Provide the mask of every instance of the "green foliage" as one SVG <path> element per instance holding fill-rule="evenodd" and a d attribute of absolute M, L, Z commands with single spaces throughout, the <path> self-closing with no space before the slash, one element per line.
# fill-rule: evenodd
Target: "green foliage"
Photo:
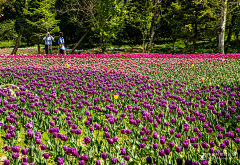
<path fill-rule="evenodd" d="M 185 41 L 188 42 L 193 41 L 195 38 L 195 33 L 197 33 L 196 37 L 199 39 L 207 36 L 211 38 L 214 37 L 218 25 L 214 24 L 208 24 L 211 20 L 215 20 L 216 19 L 216 15 L 212 13 L 212 9 L 207 7 L 207 2 L 205 1 L 192 0 L 190 1 L 178 1 L 172 2 L 166 13 L 163 17 L 169 22 L 167 23 L 171 24 L 172 34 L 173 38 L 180 38 Z M 208 28 L 213 28 L 210 35 Z M 195 21 L 197 25 L 197 31 L 195 31 Z"/>
<path fill-rule="evenodd" d="M 3 21 L 0 25 L 0 40 L 13 40 L 17 38 L 17 34 L 15 30 L 15 20 L 5 20 L 7 21 Z"/>
<path fill-rule="evenodd" d="M 153 9 L 153 1 L 137 1 L 133 3 L 129 3 L 128 10 L 129 8 L 129 13 L 127 18 L 127 22 L 137 29 L 139 29 L 141 32 L 143 36 L 148 36 L 150 33 L 151 23 L 153 15 L 152 11 Z"/>
<path fill-rule="evenodd" d="M 123 30 L 125 23 L 126 16 L 127 12 L 126 7 L 121 4 L 121 2 L 114 1 L 110 0 L 105 0 L 101 1 L 97 1 L 95 5 L 97 13 L 97 15 L 95 19 L 93 18 L 90 20 L 94 26 L 90 29 L 96 33 L 96 35 L 94 36 L 101 37 L 100 42 L 103 52 L 105 51 L 107 44 L 112 43 L 113 39 L 117 39 L 117 34 Z M 95 23 L 93 22 L 96 21 Z"/>
<path fill-rule="evenodd" d="M 37 30 L 34 30 L 32 34 L 32 39 L 36 38 L 36 40 L 41 40 L 48 30 L 50 33 L 54 33 L 59 32 L 60 28 L 56 25 L 61 21 L 55 19 L 56 13 L 52 13 L 54 12 L 50 11 L 54 9 L 53 3 L 54 5 L 55 1 L 53 0 L 45 0 L 39 1 L 35 0 L 31 0 L 28 5 L 28 11 L 27 9 L 23 9 L 24 11 L 23 13 L 25 16 L 26 14 L 28 18 L 26 20 L 27 24 L 32 27 L 35 28 L 37 28 Z"/>

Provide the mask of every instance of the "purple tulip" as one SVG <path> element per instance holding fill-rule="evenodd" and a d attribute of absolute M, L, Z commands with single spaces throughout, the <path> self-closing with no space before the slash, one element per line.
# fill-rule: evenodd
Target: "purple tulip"
<path fill-rule="evenodd" d="M 173 135 L 174 133 L 174 129 L 170 129 L 172 130 L 169 130 L 170 135 Z"/>
<path fill-rule="evenodd" d="M 160 144 L 164 145 L 163 144 L 165 143 L 165 139 L 160 139 Z"/>
<path fill-rule="evenodd" d="M 202 146 L 203 148 L 207 148 L 207 142 L 202 142 Z"/>
<path fill-rule="evenodd" d="M 94 130 L 93 127 L 89 127 L 89 131 L 92 132 Z"/>
<path fill-rule="evenodd" d="M 111 158 L 111 162 L 112 164 L 116 164 L 117 162 L 117 158 Z"/>
<path fill-rule="evenodd" d="M 235 142 L 236 144 L 240 144 L 240 138 L 235 138 Z"/>
<path fill-rule="evenodd" d="M 120 130 L 122 135 L 123 134 L 125 133 L 125 129 L 122 129 Z"/>
<path fill-rule="evenodd" d="M 117 142 L 118 139 L 117 136 L 115 136 L 111 139 L 113 139 L 113 142 Z"/>
<path fill-rule="evenodd" d="M 200 139 L 202 136 L 202 132 L 198 132 L 198 134 L 197 134 Z"/>
<path fill-rule="evenodd" d="M 96 160 L 95 164 L 97 165 L 101 165 L 101 161 L 100 160 Z"/>
<path fill-rule="evenodd" d="M 5 146 L 3 150 L 5 151 L 9 151 L 10 147 L 9 146 Z"/>
<path fill-rule="evenodd" d="M 32 138 L 33 136 L 33 132 L 28 132 L 27 134 L 27 138 Z"/>
<path fill-rule="evenodd" d="M 220 152 L 222 151 L 219 150 L 217 150 L 214 152 L 216 156 L 220 156 Z"/>
<path fill-rule="evenodd" d="M 177 165 L 182 165 L 183 161 L 183 160 L 179 158 L 180 159 L 176 159 L 177 163 Z"/>
<path fill-rule="evenodd" d="M 28 148 L 23 148 L 21 152 L 22 152 L 23 155 L 27 155 L 28 151 Z"/>
<path fill-rule="evenodd" d="M 48 159 L 50 155 L 49 153 L 44 153 L 43 156 L 45 159 Z"/>
<path fill-rule="evenodd" d="M 153 144 L 153 148 L 155 151 L 158 147 L 158 144 L 156 143 Z"/>
<path fill-rule="evenodd" d="M 142 140 L 144 142 L 145 142 L 149 139 L 147 137 L 143 137 Z"/>
<path fill-rule="evenodd" d="M 106 132 L 105 135 L 106 138 L 110 138 L 110 133 L 108 132 Z"/>
<path fill-rule="evenodd" d="M 207 128 L 207 132 L 210 133 L 214 130 L 211 128 Z"/>
<path fill-rule="evenodd" d="M 158 154 L 160 155 L 158 156 L 164 156 L 165 154 L 164 150 L 159 150 Z"/>
<path fill-rule="evenodd" d="M 104 126 L 103 129 L 104 132 L 107 132 L 108 131 L 108 127 L 106 126 Z"/>
<path fill-rule="evenodd" d="M 20 152 L 20 146 L 13 146 L 11 149 L 12 152 Z"/>
<path fill-rule="evenodd" d="M 165 154 L 168 155 L 170 154 L 170 149 L 169 148 L 165 148 L 164 151 Z"/>
<path fill-rule="evenodd" d="M 180 133 L 176 133 L 175 136 L 176 138 L 180 138 L 181 136 L 181 134 Z"/>
<path fill-rule="evenodd" d="M 130 160 L 130 156 L 129 155 L 125 155 L 124 158 L 125 161 L 129 161 Z"/>
<path fill-rule="evenodd" d="M 17 159 L 19 157 L 19 153 L 13 153 L 12 156 L 13 159 Z"/>
<path fill-rule="evenodd" d="M 225 149 L 225 147 L 226 147 L 224 143 L 221 143 L 220 146 L 220 148 Z"/>
<path fill-rule="evenodd" d="M 127 135 L 130 135 L 131 133 L 131 129 L 127 129 L 126 132 Z"/>
<path fill-rule="evenodd" d="M 101 158 L 105 160 L 107 157 L 107 153 L 101 153 Z"/>
<path fill-rule="evenodd" d="M 229 144 L 229 140 L 227 138 L 225 141 L 224 139 L 224 143 L 227 147 Z"/>
<path fill-rule="evenodd" d="M 157 139 L 158 135 L 157 131 L 156 133 L 155 131 L 153 134 L 153 139 Z"/>
<path fill-rule="evenodd" d="M 87 145 L 88 144 L 91 142 L 91 138 L 87 137 L 84 137 L 84 141 Z"/>
<path fill-rule="evenodd" d="M 213 153 L 214 151 L 214 149 L 213 148 L 209 148 L 209 153 Z"/>
<path fill-rule="evenodd" d="M 37 145 L 41 144 L 41 139 L 40 138 L 36 138 L 35 140 L 36 144 L 39 144 Z"/>
<path fill-rule="evenodd" d="M 168 124 L 170 123 L 166 122 L 163 124 L 167 127 L 170 125 Z"/>
<path fill-rule="evenodd" d="M 176 121 L 176 119 L 174 117 L 172 120 L 171 118 L 171 123 L 173 123 L 173 125 Z"/>
<path fill-rule="evenodd" d="M 149 164 L 153 163 L 152 162 L 152 158 L 151 157 L 147 157 L 146 159 L 146 163 Z"/>
<path fill-rule="evenodd" d="M 55 126 L 55 122 L 53 121 L 49 121 L 49 123 L 53 128 Z"/>
<path fill-rule="evenodd" d="M 194 132 L 198 132 L 198 127 L 194 127 L 193 130 Z"/>
<path fill-rule="evenodd" d="M 108 141 L 109 144 L 113 144 L 114 143 L 113 138 L 109 138 Z"/>
<path fill-rule="evenodd" d="M 210 144 L 211 147 L 214 147 L 215 145 L 214 141 L 211 141 Z"/>
<path fill-rule="evenodd" d="M 140 148 L 144 148 L 145 146 L 145 144 L 143 143 L 141 143 L 139 144 Z"/>
<path fill-rule="evenodd" d="M 175 151 L 178 153 L 181 152 L 181 147 L 179 146 L 180 147 L 175 147 Z"/>
<path fill-rule="evenodd" d="M 208 160 L 206 159 L 201 161 L 201 165 L 208 165 Z"/>
<path fill-rule="evenodd" d="M 80 160 L 78 163 L 78 165 L 85 165 L 85 161 L 84 160 Z"/>
<path fill-rule="evenodd" d="M 22 158 L 23 162 L 28 162 L 28 157 L 24 157 Z"/>
<path fill-rule="evenodd" d="M 168 142 L 169 148 L 173 148 L 174 146 L 174 142 L 169 142 L 169 144 Z"/>
<path fill-rule="evenodd" d="M 192 161 L 190 160 L 186 160 L 185 163 L 185 165 L 192 165 Z"/>
<path fill-rule="evenodd" d="M 140 131 L 140 135 L 143 136 L 144 136 L 145 132 L 144 131 Z"/>
<path fill-rule="evenodd" d="M 145 131 L 146 135 L 150 135 L 151 134 L 151 130 L 149 129 L 148 129 Z"/>
<path fill-rule="evenodd" d="M 89 121 L 87 120 L 83 123 L 87 126 L 89 126 Z"/>
<path fill-rule="evenodd" d="M 221 139 L 223 138 L 223 135 L 222 134 L 218 134 L 218 138 Z"/>
<path fill-rule="evenodd" d="M 125 155 L 126 153 L 126 148 L 122 147 L 121 150 L 121 155 Z"/>
<path fill-rule="evenodd" d="M 4 160 L 4 165 L 10 165 L 10 160 Z"/>
<path fill-rule="evenodd" d="M 199 143 L 193 143 L 193 147 L 197 149 L 199 145 L 197 144 Z"/>

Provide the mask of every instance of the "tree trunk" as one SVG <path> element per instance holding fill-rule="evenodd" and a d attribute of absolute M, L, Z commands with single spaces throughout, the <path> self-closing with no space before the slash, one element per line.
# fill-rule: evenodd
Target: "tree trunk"
<path fill-rule="evenodd" d="M 38 39 L 37 43 L 38 47 L 38 54 L 41 54 L 40 49 L 40 44 Z"/>
<path fill-rule="evenodd" d="M 239 39 L 238 36 L 239 38 L 239 32 L 237 32 L 236 39 L 237 53 L 240 53 Z"/>
<path fill-rule="evenodd" d="M 186 41 L 184 42 L 185 46 L 185 51 L 187 55 L 187 53 L 188 43 Z"/>
<path fill-rule="evenodd" d="M 228 51 L 229 46 L 232 35 L 232 31 L 235 23 L 235 16 L 233 16 L 231 22 L 231 24 L 229 28 L 229 31 L 226 43 L 225 48 L 225 53 L 229 52 Z"/>
<path fill-rule="evenodd" d="M 29 36 L 27 36 L 27 46 L 29 46 L 29 40 L 30 42 Z"/>
<path fill-rule="evenodd" d="M 78 42 L 70 52 L 69 54 L 72 54 L 79 45 L 83 40 L 89 32 L 91 29 L 91 27 L 89 27 L 89 29 L 87 31 Z"/>
<path fill-rule="evenodd" d="M 173 51 L 175 51 L 175 41 L 173 41 Z"/>
<path fill-rule="evenodd" d="M 224 40 L 225 26 L 226 22 L 227 8 L 227 4 L 228 0 L 225 0 L 223 3 L 223 9 L 221 13 L 221 17 L 220 28 L 219 41 L 219 45 L 218 50 L 219 54 L 224 54 Z"/>
<path fill-rule="evenodd" d="M 102 44 L 101 45 L 102 53 L 103 55 L 106 50 L 106 39 L 105 41 L 103 37 L 101 37 L 102 42 L 101 40 Z"/>
<path fill-rule="evenodd" d="M 12 49 L 11 55 L 16 55 L 16 53 L 18 49 L 19 45 L 21 41 L 23 29 L 23 25 L 20 30 L 20 34 L 19 34 L 15 45 L 13 51 Z"/>
<path fill-rule="evenodd" d="M 155 0 L 154 3 L 154 10 L 153 8 L 154 14 L 152 18 L 152 21 L 150 31 L 150 35 L 148 41 L 146 53 L 150 53 L 151 52 L 153 40 L 155 32 L 156 27 L 156 23 L 161 11 L 161 10 L 156 8 L 158 3 L 158 0 Z"/>
<path fill-rule="evenodd" d="M 194 39 L 192 47 L 192 54 L 196 53 L 195 52 L 196 42 Z"/>
<path fill-rule="evenodd" d="M 192 48 L 192 54 L 196 53 L 195 52 L 197 37 L 197 10 L 195 9 L 196 10 L 195 14 L 194 27 L 194 38 Z"/>
<path fill-rule="evenodd" d="M 17 51 L 21 41 L 23 30 L 24 32 L 24 26 L 21 26 L 20 33 L 18 34 L 18 38 L 14 47 L 13 52 L 12 50 L 11 55 L 16 54 Z M 28 0 L 25 0 L 25 8 L 28 9 L 27 4 L 28 4 Z M 26 21 L 24 15 L 23 17 L 24 21 Z"/>

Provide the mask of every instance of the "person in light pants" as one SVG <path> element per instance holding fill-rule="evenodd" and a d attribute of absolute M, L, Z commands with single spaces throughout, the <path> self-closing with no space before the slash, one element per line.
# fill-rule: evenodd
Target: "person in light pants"
<path fill-rule="evenodd" d="M 58 42 L 59 46 L 59 50 L 60 54 L 65 54 L 65 42 L 63 36 L 63 32 L 59 32 L 59 38 Z"/>
<path fill-rule="evenodd" d="M 50 54 L 51 56 L 52 52 L 52 40 L 54 40 L 54 39 L 50 34 L 50 32 L 47 32 L 45 37 L 42 39 L 45 40 L 45 54 Z"/>

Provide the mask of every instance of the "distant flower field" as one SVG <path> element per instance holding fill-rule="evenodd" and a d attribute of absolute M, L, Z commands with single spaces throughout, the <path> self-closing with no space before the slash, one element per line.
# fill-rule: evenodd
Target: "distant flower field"
<path fill-rule="evenodd" d="M 77 164 L 81 165 L 142 164 L 152 164 L 159 165 L 175 164 L 179 165 L 185 163 L 185 165 L 239 164 L 240 145 L 240 69 L 239 64 L 240 54 L 216 55 L 191 54 L 187 55 L 181 54 L 145 54 L 143 59 L 142 54 L 74 54 L 72 55 L 0 55 L 0 147 L 1 145 L 0 157 L 4 158 L 1 163 L 14 165 L 18 164 L 25 165 L 41 164 L 68 165 Z"/>

